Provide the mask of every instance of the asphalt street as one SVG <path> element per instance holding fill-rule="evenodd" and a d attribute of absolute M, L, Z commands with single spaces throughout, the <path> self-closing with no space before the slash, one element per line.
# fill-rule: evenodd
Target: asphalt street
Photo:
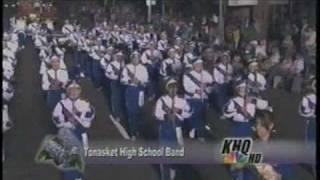
<path fill-rule="evenodd" d="M 30 41 L 29 41 L 25 49 L 18 54 L 18 64 L 16 68 L 15 80 L 15 95 L 9 107 L 10 115 L 14 123 L 14 127 L 5 134 L 4 141 L 7 158 L 4 163 L 3 172 L 3 178 L 7 180 L 56 180 L 61 179 L 61 173 L 53 167 L 49 165 L 35 164 L 34 159 L 41 141 L 45 135 L 55 133 L 55 128 L 50 118 L 50 113 L 47 108 L 44 96 L 41 87 L 41 81 L 39 73 L 40 63 L 35 50 Z M 266 95 L 273 106 L 275 113 L 277 136 L 283 139 L 299 140 L 303 141 L 304 133 L 304 123 L 302 118 L 298 114 L 298 104 L 301 98 L 301 95 L 289 93 L 281 90 L 267 90 Z M 83 95 L 96 109 L 96 117 L 88 133 L 90 141 L 95 141 L 102 140 L 106 142 L 110 141 L 125 141 L 117 129 L 109 118 L 109 113 L 106 99 L 102 92 L 95 89 L 89 79 L 84 79 L 80 82 L 83 89 Z M 154 165 L 95 165 L 90 164 L 86 165 L 85 180 L 159 180 L 158 166 Z M 222 165 L 192 165 L 184 168 L 184 171 L 178 171 L 177 180 L 186 180 L 186 175 L 193 180 L 226 180 L 231 179 L 228 174 L 226 166 Z M 218 141 L 229 134 L 230 122 L 224 120 L 220 120 L 214 111 L 210 110 L 207 114 L 207 122 L 211 128 L 209 141 Z M 152 116 L 154 102 L 148 102 L 143 109 L 144 120 L 142 130 L 142 137 L 147 140 L 157 140 L 157 125 Z M 295 176 L 297 180 L 310 180 L 314 179 L 307 169 L 299 165 L 294 165 Z M 66 59 L 67 67 L 70 60 L 70 56 L 66 53 Z"/>

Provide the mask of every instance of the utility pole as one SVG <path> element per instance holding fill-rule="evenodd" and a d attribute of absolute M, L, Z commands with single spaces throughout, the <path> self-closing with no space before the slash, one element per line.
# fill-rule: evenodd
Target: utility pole
<path fill-rule="evenodd" d="M 148 6 L 148 23 L 152 22 L 151 21 L 152 12 L 152 8 L 151 4 L 149 5 Z"/>
<path fill-rule="evenodd" d="M 165 0 L 162 0 L 162 17 L 166 16 L 165 15 Z"/>
<path fill-rule="evenodd" d="M 219 28 L 220 40 L 223 45 L 224 43 L 224 24 L 223 9 L 223 4 L 224 0 L 219 0 Z"/>

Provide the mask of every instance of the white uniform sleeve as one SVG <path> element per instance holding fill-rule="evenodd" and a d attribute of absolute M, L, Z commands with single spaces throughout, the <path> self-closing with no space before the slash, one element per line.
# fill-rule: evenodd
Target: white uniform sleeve
<path fill-rule="evenodd" d="M 142 67 L 142 71 L 138 73 L 141 73 L 141 76 L 139 80 L 142 84 L 144 84 L 148 83 L 148 79 L 149 79 L 147 70 L 143 65 Z"/>
<path fill-rule="evenodd" d="M 269 105 L 268 101 L 261 99 L 256 99 L 256 105 L 257 109 L 264 110 L 268 110 L 270 108 Z"/>
<path fill-rule="evenodd" d="M 183 100 L 183 105 L 184 103 L 182 114 L 181 116 L 184 118 L 188 118 L 192 115 L 191 110 L 191 108 L 189 104 L 186 100 Z"/>
<path fill-rule="evenodd" d="M 87 111 L 83 112 L 82 113 L 79 119 L 78 119 L 80 124 L 84 127 L 87 128 L 89 128 L 91 125 L 91 123 L 95 116 L 95 109 L 94 111 L 93 107 L 90 107 Z"/>
<path fill-rule="evenodd" d="M 42 61 L 41 63 L 39 72 L 40 74 L 41 75 L 45 74 L 45 73 L 47 69 L 45 63 Z"/>
<path fill-rule="evenodd" d="M 261 90 L 265 90 L 266 88 L 266 81 L 265 77 L 261 74 L 260 75 L 259 82 L 261 86 L 260 87 L 259 89 Z"/>
<path fill-rule="evenodd" d="M 314 110 L 311 109 L 311 107 L 309 107 L 308 99 L 305 97 L 303 97 L 301 104 L 300 102 L 299 114 L 304 117 L 312 117 L 314 113 Z"/>
<path fill-rule="evenodd" d="M 229 102 L 224 106 L 223 111 L 223 115 L 228 118 L 231 118 L 237 114 L 237 111 L 234 104 L 233 100 L 229 100 Z"/>
<path fill-rule="evenodd" d="M 42 89 L 46 91 L 46 90 L 50 90 L 49 89 L 50 84 L 47 71 L 45 71 L 42 77 Z"/>
<path fill-rule="evenodd" d="M 165 76 L 167 76 L 167 71 L 166 73 L 167 65 L 166 60 L 165 60 L 161 62 L 160 70 L 159 74 L 160 72 L 160 75 Z"/>
<path fill-rule="evenodd" d="M 107 65 L 105 72 L 105 76 L 108 78 L 112 78 L 110 77 L 112 73 L 112 68 L 110 63 L 109 65 Z"/>
<path fill-rule="evenodd" d="M 55 107 L 53 113 L 53 121 L 55 125 L 59 128 L 63 127 L 65 122 L 65 120 L 64 116 L 62 112 L 62 107 L 59 102 Z"/>
<path fill-rule="evenodd" d="M 147 51 L 146 51 L 142 54 L 141 59 L 142 64 L 146 64 L 149 63 L 150 60 L 147 58 Z"/>
<path fill-rule="evenodd" d="M 68 72 L 64 70 L 63 69 L 61 76 L 62 74 L 60 81 L 61 79 L 62 84 L 63 82 L 63 87 L 67 87 L 66 86 L 69 80 Z"/>
<path fill-rule="evenodd" d="M 166 114 L 164 110 L 162 108 L 162 100 L 159 98 L 156 103 L 155 110 L 155 116 L 157 119 L 158 120 L 163 121 L 164 119 L 164 115 Z"/>
<path fill-rule="evenodd" d="M 121 83 L 125 84 L 129 84 L 129 83 L 130 77 L 129 79 L 128 72 L 127 73 L 128 69 L 127 68 L 129 67 L 127 67 L 123 69 L 121 73 Z"/>

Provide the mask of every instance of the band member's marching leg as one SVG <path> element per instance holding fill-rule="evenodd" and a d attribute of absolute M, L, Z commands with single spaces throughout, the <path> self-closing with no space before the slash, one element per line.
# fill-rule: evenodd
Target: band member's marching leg
<path fill-rule="evenodd" d="M 185 118 L 190 117 L 191 113 L 191 109 L 189 105 L 185 99 L 178 97 L 177 92 L 177 84 L 176 80 L 170 78 L 166 83 L 166 89 L 167 93 L 159 98 L 156 103 L 155 115 L 159 123 L 159 139 L 161 147 L 168 147 L 175 148 L 184 146 L 182 131 L 182 124 Z M 161 176 L 161 180 L 168 180 L 173 179 L 172 174 L 175 174 L 175 167 L 171 165 L 161 164 L 160 166 Z"/>
<path fill-rule="evenodd" d="M 80 141 L 85 151 L 88 150 L 89 146 L 87 134 L 88 127 L 89 129 L 95 116 L 95 111 L 92 105 L 88 102 L 80 98 L 81 91 L 81 87 L 75 82 L 73 82 L 68 85 L 67 90 L 67 98 L 60 101 L 55 107 L 53 113 L 53 121 L 57 128 L 69 128 Z M 63 173 L 64 180 L 69 180 L 82 179 L 84 174 L 76 170 L 65 170 Z"/>
<path fill-rule="evenodd" d="M 122 71 L 124 64 L 123 60 L 124 61 L 122 52 L 118 52 L 107 66 L 106 68 L 105 75 L 108 79 L 110 87 L 110 97 L 111 111 L 114 117 L 117 121 L 123 120 L 124 116 L 123 115 L 124 111 L 122 103 L 122 87 L 120 83 L 121 73 L 121 69 Z"/>
<path fill-rule="evenodd" d="M 60 65 L 60 60 L 57 56 L 53 56 L 51 59 L 51 68 L 49 69 L 43 74 L 42 79 L 42 89 L 46 91 L 47 91 L 47 102 L 50 110 L 52 110 L 61 99 L 64 92 L 64 89 L 66 85 L 69 80 L 68 74 L 66 70 L 61 68 Z"/>
<path fill-rule="evenodd" d="M 305 131 L 305 136 L 306 142 L 310 143 L 314 143 L 316 138 L 316 112 L 315 114 L 316 108 L 316 80 L 314 76 L 309 79 L 309 81 L 308 86 L 307 86 L 305 94 L 302 99 L 299 110 L 300 115 L 304 117 L 305 119 L 306 126 Z"/>
<path fill-rule="evenodd" d="M 141 119 L 139 115 L 141 110 L 141 108 L 144 104 L 145 88 L 148 82 L 149 78 L 147 70 L 145 66 L 140 63 L 140 54 L 137 52 L 133 52 L 131 56 L 132 63 L 126 65 L 122 72 L 121 82 L 126 85 L 125 96 L 125 102 L 127 117 L 129 124 L 129 130 L 132 140 L 135 140 L 138 135 L 139 124 L 141 124 Z"/>
<path fill-rule="evenodd" d="M 208 105 L 207 98 L 208 100 L 208 93 L 210 93 L 210 87 L 213 81 L 212 77 L 207 71 L 203 69 L 202 59 L 198 59 L 193 62 L 193 70 L 183 76 L 183 84 L 185 91 L 187 99 L 192 109 L 193 113 L 192 117 L 190 118 L 191 122 L 191 126 L 192 128 L 189 133 L 191 138 L 194 138 L 197 134 L 198 139 L 202 141 L 204 140 L 205 126 L 205 113 L 207 109 Z"/>

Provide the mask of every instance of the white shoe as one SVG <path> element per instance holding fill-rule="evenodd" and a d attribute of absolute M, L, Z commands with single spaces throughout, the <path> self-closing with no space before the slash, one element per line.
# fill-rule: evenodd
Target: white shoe
<path fill-rule="evenodd" d="M 82 78 L 84 78 L 85 77 L 84 73 L 81 73 L 80 76 Z"/>
<path fill-rule="evenodd" d="M 192 129 L 189 133 L 189 137 L 192 139 L 196 138 L 195 137 L 195 129 Z"/>

